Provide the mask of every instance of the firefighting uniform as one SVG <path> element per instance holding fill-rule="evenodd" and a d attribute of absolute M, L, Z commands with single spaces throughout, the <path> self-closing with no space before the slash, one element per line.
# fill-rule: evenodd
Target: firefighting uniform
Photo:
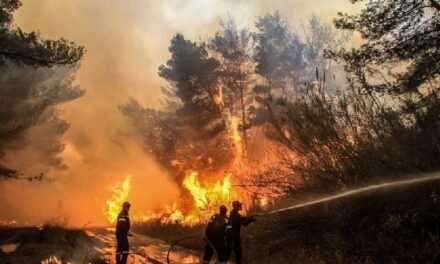
<path fill-rule="evenodd" d="M 255 221 L 255 218 L 251 217 L 245 217 L 240 214 L 237 210 L 232 210 L 230 214 L 229 221 L 230 230 L 227 235 L 228 239 L 228 246 L 229 250 L 234 252 L 237 264 L 242 264 L 242 256 L 241 233 L 241 227 L 246 226 Z"/>
<path fill-rule="evenodd" d="M 215 214 L 217 215 L 212 216 L 209 221 L 206 230 L 206 235 L 208 242 L 205 247 L 203 259 L 203 263 L 209 263 L 215 253 L 217 254 L 217 258 L 220 263 L 226 263 L 228 259 L 227 237 L 226 237 L 228 226 L 229 221 L 226 215 Z"/>
<path fill-rule="evenodd" d="M 126 264 L 127 262 L 128 255 L 129 251 L 129 248 L 128 235 L 130 227 L 130 221 L 129 216 L 127 212 L 121 212 L 118 216 L 117 220 L 116 231 L 117 246 L 116 255 L 116 264 Z"/>

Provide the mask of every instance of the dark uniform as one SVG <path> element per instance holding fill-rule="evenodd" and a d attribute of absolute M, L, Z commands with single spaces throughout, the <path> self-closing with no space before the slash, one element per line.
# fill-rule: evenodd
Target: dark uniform
<path fill-rule="evenodd" d="M 206 238 L 209 240 L 205 248 L 203 260 L 203 263 L 209 263 L 215 251 L 217 255 L 218 261 L 226 263 L 228 259 L 227 240 L 226 235 L 228 224 L 228 219 L 225 213 L 223 216 L 222 214 L 217 214 L 212 216 L 209 221 L 206 230 Z"/>
<path fill-rule="evenodd" d="M 130 227 L 130 221 L 129 217 L 128 212 L 124 211 L 122 211 L 118 216 L 116 228 L 117 249 L 116 252 L 116 264 L 126 264 L 127 262 L 128 255 L 129 251 L 129 248 L 128 235 Z"/>
<path fill-rule="evenodd" d="M 229 224 L 231 228 L 229 233 L 228 234 L 228 245 L 231 251 L 232 250 L 235 254 L 236 258 L 236 262 L 237 264 L 241 264 L 242 262 L 242 257 L 241 234 L 241 228 L 242 226 L 246 226 L 255 221 L 255 217 L 245 217 L 240 214 L 238 210 L 234 209 L 233 209 L 230 214 L 229 220 Z"/>

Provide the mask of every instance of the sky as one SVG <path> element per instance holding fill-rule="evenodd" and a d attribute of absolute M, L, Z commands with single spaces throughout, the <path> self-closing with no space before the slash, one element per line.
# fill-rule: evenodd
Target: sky
<path fill-rule="evenodd" d="M 219 28 L 219 21 L 229 16 L 235 19 L 238 25 L 253 25 L 257 17 L 277 10 L 290 21 L 291 25 L 299 30 L 313 13 L 329 23 L 338 11 L 353 12 L 360 8 L 351 4 L 348 0 L 143 0 L 22 0 L 23 6 L 16 14 L 16 24 L 26 31 L 36 30 L 45 38 L 65 38 L 84 46 L 87 50 L 76 76 L 76 83 L 86 90 L 86 96 L 61 107 L 61 115 L 72 125 L 63 139 L 66 148 L 62 155 L 69 169 L 62 171 L 51 171 L 59 180 L 50 184 L 8 183 L 1 186 L 7 209 L 0 209 L 0 213 L 7 212 L 7 217 L 46 222 L 47 215 L 63 218 L 72 225 L 100 224 L 104 222 L 103 210 L 105 198 L 110 195 L 109 187 L 128 175 L 132 175 L 138 210 L 147 210 L 176 199 L 178 191 L 172 180 L 167 175 L 142 149 L 142 140 L 131 132 L 129 125 L 118 110 L 118 106 L 134 98 L 146 106 L 159 108 L 160 90 L 166 83 L 157 76 L 157 68 L 169 58 L 168 44 L 174 34 L 181 33 L 192 40 L 205 40 Z M 20 205 L 25 198 L 29 206 L 25 210 Z M 20 190 L 20 199 L 15 196 L 16 190 Z"/>

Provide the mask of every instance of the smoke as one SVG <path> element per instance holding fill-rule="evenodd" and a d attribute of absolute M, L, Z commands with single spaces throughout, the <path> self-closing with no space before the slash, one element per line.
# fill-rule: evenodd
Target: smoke
<path fill-rule="evenodd" d="M 81 97 L 84 92 L 78 86 L 72 85 L 72 75 L 76 69 L 65 67 L 58 67 L 50 69 L 37 69 L 27 66 L 20 67 L 12 64 L 0 65 L 1 74 L 0 83 L 1 90 L 0 97 L 1 104 L 0 109 L 0 142 L 1 162 L 12 168 L 23 168 L 22 173 L 26 171 L 35 171 L 46 172 L 48 167 L 64 168 L 60 155 L 63 149 L 61 138 L 68 128 L 68 123 L 60 118 L 55 107 L 60 104 Z"/>
<path fill-rule="evenodd" d="M 255 17 L 277 10 L 299 25 L 313 13 L 329 21 L 340 9 L 349 12 L 353 8 L 347 0 L 330 1 L 322 0 L 311 1 L 299 0 L 295 1 L 279 0 L 272 1 L 218 0 L 132 0 L 128 1 L 110 0 L 91 1 L 87 0 L 66 1 L 50 0 L 33 1 L 23 0 L 23 7 L 17 12 L 16 23 L 26 31 L 38 30 L 45 38 L 66 38 L 86 47 L 87 52 L 76 74 L 75 84 L 79 84 L 87 92 L 83 97 L 45 112 L 40 122 L 25 133 L 19 141 L 10 141 L 21 145 L 20 149 L 10 146 L 5 157 L 9 164 L 28 173 L 46 172 L 54 181 L 49 182 L 31 183 L 19 181 L 0 182 L 0 197 L 5 205 L 0 208 L 1 217 L 36 223 L 62 217 L 72 225 L 99 224 L 105 223 L 103 209 L 105 200 L 111 196 L 108 187 L 120 181 L 128 174 L 132 175 L 133 191 L 130 198 L 133 203 L 133 210 L 141 211 L 159 207 L 177 197 L 177 188 L 156 162 L 144 152 L 142 140 L 117 108 L 132 98 L 148 107 L 159 107 L 160 88 L 167 84 L 157 76 L 157 67 L 169 58 L 167 49 L 170 39 L 177 31 L 192 39 L 206 38 L 218 29 L 220 19 L 230 16 L 236 18 L 238 24 L 253 25 Z M 66 78 L 66 72 L 57 72 L 54 78 Z"/>

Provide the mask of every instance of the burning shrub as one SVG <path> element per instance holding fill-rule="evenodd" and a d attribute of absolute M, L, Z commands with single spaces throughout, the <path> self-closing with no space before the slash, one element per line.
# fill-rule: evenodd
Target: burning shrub
<path fill-rule="evenodd" d="M 135 209 L 132 215 L 132 220 L 140 222 L 158 221 L 162 224 L 179 224 L 187 226 L 194 226 L 198 224 L 205 223 L 213 214 L 217 212 L 220 205 L 230 206 L 233 200 L 239 197 L 237 193 L 232 190 L 231 175 L 227 174 L 223 176 L 224 178 L 209 184 L 204 184 L 199 181 L 198 172 L 194 171 L 188 171 L 183 181 L 183 186 L 188 193 L 187 197 L 188 201 L 184 201 L 167 206 L 162 211 L 149 213 L 145 212 L 140 212 Z M 113 187 L 113 195 L 111 199 L 107 200 L 106 207 L 106 212 L 107 220 L 113 224 L 117 216 L 122 207 L 122 203 L 128 199 L 131 187 L 130 182 L 130 178 L 128 175 L 123 182 Z"/>

